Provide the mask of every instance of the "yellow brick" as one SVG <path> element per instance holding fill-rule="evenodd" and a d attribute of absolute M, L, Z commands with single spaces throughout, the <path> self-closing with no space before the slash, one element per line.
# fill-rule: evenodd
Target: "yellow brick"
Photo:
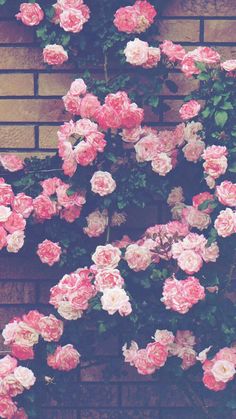
<path fill-rule="evenodd" d="M 0 126 L 0 148 L 33 148 L 34 146 L 34 127 L 30 126 Z"/>
<path fill-rule="evenodd" d="M 17 69 L 44 69 L 45 67 L 42 60 L 42 51 L 40 48 L 28 47 L 16 47 L 18 48 L 10 47 L 2 47 L 0 50 L 0 70 Z"/>
<path fill-rule="evenodd" d="M 198 15 L 205 16 L 235 16 L 235 0 L 169 0 L 165 6 L 164 5 L 163 15 L 168 16 L 200 16 Z"/>
<path fill-rule="evenodd" d="M 34 93 L 34 84 L 33 75 L 31 74 L 0 74 L 0 96 L 16 96 L 33 95 Z"/>
<path fill-rule="evenodd" d="M 22 42 L 26 43 L 33 42 L 33 29 L 21 24 L 15 21 L 11 22 L 7 21 L 4 21 L 0 22 L 0 43 L 22 43 Z"/>
<path fill-rule="evenodd" d="M 70 86 L 72 82 L 76 77 L 75 74 L 60 73 L 54 74 L 40 74 L 39 77 L 39 95 L 45 96 L 56 95 L 62 96 L 68 91 Z"/>
<path fill-rule="evenodd" d="M 221 55 L 221 59 L 224 60 L 232 59 L 236 59 L 236 46 L 234 47 L 215 47 L 215 48 L 219 53 Z"/>
<path fill-rule="evenodd" d="M 205 38 L 204 38 L 206 42 L 236 42 L 236 19 L 234 20 L 209 20 L 205 21 Z"/>
<path fill-rule="evenodd" d="M 60 127 L 50 126 L 42 126 L 40 127 L 39 128 L 39 144 L 40 148 L 57 148 L 58 143 L 57 136 L 57 132 L 59 128 Z"/>
<path fill-rule="evenodd" d="M 30 100 L 24 99 L 19 99 L 11 100 L 5 99 L 7 100 L 0 100 L 0 120 L 3 122 L 52 122 L 63 121 L 68 119 L 68 114 L 64 113 L 64 108 L 62 100 L 48 99 L 34 99 Z"/>
<path fill-rule="evenodd" d="M 183 41 L 192 42 L 199 42 L 199 36 L 200 24 L 199 20 L 183 20 L 179 19 L 173 20 L 164 19 L 158 23 L 159 34 L 156 38 L 160 40 L 170 39 L 174 42 L 185 42 Z"/>

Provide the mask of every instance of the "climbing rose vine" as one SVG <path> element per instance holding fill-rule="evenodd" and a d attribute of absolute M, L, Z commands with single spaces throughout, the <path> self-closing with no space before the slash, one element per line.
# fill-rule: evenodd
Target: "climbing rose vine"
<path fill-rule="evenodd" d="M 232 297 L 235 266 L 236 201 L 235 164 L 236 144 L 236 60 L 222 61 L 220 55 L 210 47 L 199 47 L 189 52 L 168 40 L 158 44 L 150 35 L 158 9 L 146 0 L 137 0 L 131 5 L 124 1 L 113 11 L 111 25 L 118 37 L 123 36 L 122 60 L 126 65 L 158 83 L 148 86 L 145 92 L 124 81 L 111 85 L 105 53 L 105 82 L 95 84 L 90 76 L 75 79 L 62 100 L 68 117 L 58 130 L 58 151 L 55 156 L 41 160 L 34 158 L 23 160 L 9 153 L 0 156 L 2 171 L 0 182 L 0 248 L 2 252 L 18 253 L 27 258 L 33 253 L 44 264 L 60 268 L 61 278 L 50 290 L 50 314 L 42 313 L 35 309 L 11 320 L 4 328 L 2 334 L 8 354 L 0 360 L 0 416 L 4 418 L 36 417 L 42 399 L 46 394 L 58 400 L 74 377 L 73 372 L 92 363 L 95 345 L 115 334 L 120 335 L 120 355 L 141 375 L 167 375 L 197 401 L 202 417 L 211 417 L 201 398 L 211 397 L 221 418 L 229 418 L 229 409 L 234 408 L 234 379 L 236 372 L 236 348 L 235 305 Z M 44 2 L 22 3 L 16 17 L 27 26 L 41 25 L 45 16 L 58 30 L 82 36 L 93 16 L 91 2 L 58 0 L 49 11 Z M 188 78 L 193 77 L 199 82 L 198 89 L 188 95 L 179 110 L 181 122 L 171 129 L 161 129 L 147 124 L 145 104 L 157 109 L 161 73 L 163 81 L 174 66 Z M 50 37 L 53 43 L 45 45 L 43 56 L 48 64 L 63 64 L 72 51 L 63 49 L 73 38 L 63 38 L 56 33 Z M 159 211 L 159 220 L 147 222 L 145 227 L 138 218 L 138 230 L 132 231 L 130 224 L 140 211 L 151 213 L 156 207 Z M 50 31 L 48 23 L 41 30 L 47 42 Z M 176 86 L 166 80 L 166 85 L 175 90 Z"/>

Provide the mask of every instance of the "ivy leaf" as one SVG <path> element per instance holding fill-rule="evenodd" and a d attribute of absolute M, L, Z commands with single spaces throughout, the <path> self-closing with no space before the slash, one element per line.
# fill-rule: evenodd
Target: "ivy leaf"
<path fill-rule="evenodd" d="M 232 103 L 230 102 L 224 102 L 224 104 L 220 106 L 221 109 L 226 110 L 233 110 L 234 109 Z"/>
<path fill-rule="evenodd" d="M 213 105 L 215 106 L 219 104 L 222 99 L 222 96 L 221 95 L 217 95 L 213 97 Z"/>
<path fill-rule="evenodd" d="M 236 173 L 236 163 L 233 163 L 229 168 L 228 170 L 233 173 Z"/>
<path fill-rule="evenodd" d="M 216 125 L 222 128 L 223 128 L 226 123 L 228 119 L 228 115 L 226 111 L 216 111 L 215 114 L 215 118 L 214 116 L 216 124 Z"/>

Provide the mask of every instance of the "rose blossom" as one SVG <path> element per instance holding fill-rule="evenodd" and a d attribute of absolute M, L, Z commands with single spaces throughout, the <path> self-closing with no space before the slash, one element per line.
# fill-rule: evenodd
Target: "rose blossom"
<path fill-rule="evenodd" d="M 148 248 L 144 246 L 140 246 L 136 244 L 130 244 L 127 248 L 125 254 L 125 259 L 129 267 L 136 272 L 143 270 L 146 270 L 151 263 L 152 261 L 152 255 Z"/>
<path fill-rule="evenodd" d="M 153 365 L 157 368 L 161 368 L 165 363 L 167 359 L 168 355 L 168 351 L 167 347 L 158 342 L 148 343 L 146 350 L 147 350 L 147 356 L 149 361 L 153 363 Z"/>
<path fill-rule="evenodd" d="M 12 204 L 12 202 L 14 198 L 14 194 L 11 186 L 5 183 L 4 179 L 0 179 L 1 180 L 3 180 L 0 183 L 0 205 L 6 206 Z"/>
<path fill-rule="evenodd" d="M 225 205 L 226 206 L 235 207 L 236 205 L 236 184 L 226 180 L 227 181 L 223 181 L 220 185 L 216 187 L 216 195 L 221 204 Z"/>
<path fill-rule="evenodd" d="M 116 187 L 116 183 L 112 176 L 109 172 L 100 171 L 96 171 L 93 175 L 90 181 L 91 185 L 91 190 L 95 193 L 99 194 L 100 196 L 104 196 L 110 194 L 114 191 Z"/>
<path fill-rule="evenodd" d="M 60 371 L 69 371 L 76 368 L 78 365 L 80 361 L 80 355 L 78 351 L 70 344 L 68 344 L 64 346 L 58 346 L 56 350 L 53 354 L 49 354 L 47 358 L 47 362 L 50 367 L 54 369 L 56 369 Z"/>
<path fill-rule="evenodd" d="M 0 223 L 6 222 L 8 218 L 9 218 L 12 212 L 10 208 L 2 205 L 0 205 Z"/>
<path fill-rule="evenodd" d="M 120 260 L 121 256 L 121 251 L 117 248 L 111 245 L 112 244 L 106 244 L 108 245 L 101 246 L 97 246 L 95 253 L 92 255 L 92 259 L 99 269 L 108 268 L 116 268 Z"/>
<path fill-rule="evenodd" d="M 100 101 L 99 101 L 98 97 L 92 94 L 86 94 L 82 99 L 80 106 L 80 116 L 83 118 L 93 118 L 95 114 L 99 109 L 101 105 Z"/>
<path fill-rule="evenodd" d="M 21 230 L 17 231 L 15 231 L 11 234 L 7 236 L 7 251 L 9 252 L 16 253 L 23 247 L 24 243 L 25 233 Z"/>
<path fill-rule="evenodd" d="M 6 395 L 7 396 L 3 395 L 5 396 L 1 396 L 0 401 L 0 414 L 1 418 L 5 418 L 8 419 L 13 418 L 14 415 L 17 411 L 17 407 L 16 405 L 10 397 Z"/>
<path fill-rule="evenodd" d="M 172 41 L 166 40 L 160 45 L 162 52 L 163 53 L 168 56 L 169 61 L 173 62 L 180 61 L 184 58 L 185 54 L 185 50 L 182 46 L 178 44 L 174 44 Z"/>
<path fill-rule="evenodd" d="M 216 381 L 224 382 L 225 383 L 231 380 L 234 376 L 236 371 L 233 363 L 229 361 L 222 359 L 223 360 L 218 360 L 216 361 L 211 369 L 211 373 L 212 373 Z"/>
<path fill-rule="evenodd" d="M 225 156 L 222 156 L 218 158 L 207 159 L 204 163 L 203 166 L 204 170 L 211 178 L 216 179 L 222 175 L 226 172 L 228 166 L 227 159 Z"/>
<path fill-rule="evenodd" d="M 201 135 L 200 137 L 199 132 L 203 130 L 203 126 L 200 122 L 190 121 L 192 122 L 188 122 L 184 128 L 184 137 L 185 141 L 189 142 L 190 141 L 199 140 L 201 139 Z"/>
<path fill-rule="evenodd" d="M 220 60 L 220 56 L 218 52 L 213 49 L 209 47 L 205 47 L 201 46 L 202 47 L 198 47 L 194 50 L 189 53 L 194 60 L 197 61 L 204 63 L 209 65 L 218 63 Z"/>
<path fill-rule="evenodd" d="M 50 198 L 46 196 L 41 194 L 33 200 L 34 215 L 39 221 L 43 220 L 50 219 L 56 214 L 56 208 L 55 204 Z"/>
<path fill-rule="evenodd" d="M 129 303 L 129 297 L 126 293 L 125 290 L 116 286 L 112 288 L 106 288 L 103 290 L 103 294 L 101 298 L 102 309 L 108 312 L 108 314 L 112 315 L 118 311 L 122 315 L 126 315 L 131 313 L 130 309 L 127 313 L 123 313 L 122 309 L 123 307 L 127 307 L 127 303 Z"/>
<path fill-rule="evenodd" d="M 83 228 L 84 233 L 88 235 L 90 237 L 99 237 L 100 235 L 104 233 L 108 225 L 108 217 L 106 211 L 101 212 L 97 210 L 88 215 L 86 218 L 87 223 L 87 227 Z"/>
<path fill-rule="evenodd" d="M 16 379 L 17 379 L 24 388 L 29 389 L 33 386 L 36 380 L 36 378 L 31 370 L 27 368 L 20 366 L 18 366 L 14 371 L 14 375 Z"/>
<path fill-rule="evenodd" d="M 193 196 L 192 200 L 193 206 L 194 208 L 198 209 L 207 214 L 210 214 L 213 210 L 211 207 L 211 202 L 208 203 L 207 208 L 203 209 L 199 208 L 201 205 L 207 201 L 214 201 L 214 197 L 211 193 L 207 192 L 203 192 Z"/>
<path fill-rule="evenodd" d="M 175 338 L 173 333 L 171 331 L 165 330 L 161 330 L 157 329 L 154 335 L 154 339 L 155 341 L 160 343 L 165 346 L 167 346 L 173 343 Z"/>
<path fill-rule="evenodd" d="M 216 242 L 215 242 L 208 246 L 208 247 L 206 246 L 203 248 L 202 257 L 204 261 L 208 263 L 209 262 L 216 262 L 216 261 L 219 256 L 219 248 Z"/>
<path fill-rule="evenodd" d="M 171 158 L 165 153 L 160 153 L 151 161 L 152 170 L 157 173 L 161 176 L 164 176 L 171 171 L 173 167 Z"/>
<path fill-rule="evenodd" d="M 187 78 L 189 78 L 200 73 L 200 69 L 197 68 L 194 61 L 193 57 L 191 57 L 190 53 L 187 53 L 184 57 L 181 63 L 181 70 Z M 186 119 L 188 119 L 187 117 Z"/>
<path fill-rule="evenodd" d="M 54 341 L 55 342 L 59 341 L 63 333 L 63 322 L 55 317 L 54 315 L 50 314 L 49 316 L 45 316 L 40 319 L 39 324 L 40 333 L 43 339 L 48 342 Z"/>
<path fill-rule="evenodd" d="M 159 62 L 160 62 L 161 56 L 160 49 L 155 47 L 149 47 L 148 50 L 148 57 L 147 61 L 143 64 L 143 67 L 148 69 L 151 68 L 156 67 Z"/>
<path fill-rule="evenodd" d="M 225 208 L 227 209 L 221 211 L 215 221 L 214 226 L 216 228 L 217 232 L 218 235 L 225 238 L 235 233 L 236 233 L 236 212 L 235 212 L 230 208 Z"/>
<path fill-rule="evenodd" d="M 14 198 L 14 200 L 12 204 L 12 207 L 15 212 L 21 214 L 24 218 L 28 218 L 33 210 L 33 198 L 23 193 L 18 193 Z"/>
<path fill-rule="evenodd" d="M 187 223 L 192 227 L 194 227 L 200 230 L 203 230 L 207 228 L 211 222 L 211 219 L 209 215 L 193 207 L 189 206 L 189 207 L 184 208 L 182 212 L 182 215 Z"/>
<path fill-rule="evenodd" d="M 82 96 L 86 94 L 87 90 L 87 86 L 82 78 L 78 78 L 73 81 L 70 87 L 70 91 L 71 95 L 76 96 Z"/>
<path fill-rule="evenodd" d="M 137 353 L 134 359 L 134 365 L 137 369 L 138 373 L 142 375 L 149 375 L 154 373 L 156 369 L 155 365 L 153 363 L 149 358 L 147 349 L 140 349 Z"/>
<path fill-rule="evenodd" d="M 97 155 L 97 151 L 96 150 L 93 146 L 88 143 L 84 142 L 86 141 L 82 141 L 75 147 L 74 152 L 76 162 L 82 166 L 86 166 L 91 164 L 95 159 Z"/>
<path fill-rule="evenodd" d="M 184 250 L 181 254 L 177 259 L 178 265 L 183 271 L 191 275 L 192 274 L 198 272 L 201 268 L 203 263 L 202 260 L 201 256 L 194 251 L 192 250 Z"/>
<path fill-rule="evenodd" d="M 128 7 L 123 7 L 118 9 L 115 14 L 114 24 L 119 31 L 128 33 L 132 33 L 136 31 L 138 15 L 137 11 L 134 7 L 130 6 L 126 6 Z"/>
<path fill-rule="evenodd" d="M 184 202 L 184 198 L 183 191 L 182 187 L 174 187 L 170 192 L 168 196 L 167 201 L 168 205 L 172 207 L 179 203 Z"/>
<path fill-rule="evenodd" d="M 67 9 L 69 10 L 63 10 L 63 11 L 60 15 L 59 19 L 59 23 L 62 29 L 67 32 L 77 33 L 81 31 L 83 28 L 84 23 L 88 20 L 83 15 L 81 10 L 71 9 Z"/>
<path fill-rule="evenodd" d="M 43 50 L 43 56 L 44 62 L 50 65 L 61 65 L 68 60 L 68 55 L 62 45 L 53 44 L 51 45 L 47 45 Z"/>
<path fill-rule="evenodd" d="M 196 163 L 200 158 L 205 148 L 205 144 L 203 141 L 199 140 L 192 140 L 194 141 L 189 141 L 183 148 L 183 152 L 185 157 L 187 161 L 190 161 Z"/>
<path fill-rule="evenodd" d="M 222 63 L 221 64 L 221 68 L 222 68 L 226 71 L 228 72 L 233 71 L 235 71 L 236 69 L 236 60 L 227 60 Z"/>
<path fill-rule="evenodd" d="M 42 263 L 45 263 L 51 266 L 60 260 L 60 258 L 62 250 L 60 246 L 58 244 L 46 239 L 41 243 L 38 246 L 37 254 L 39 257 Z"/>
<path fill-rule="evenodd" d="M 24 164 L 21 158 L 16 155 L 12 154 L 7 154 L 5 155 L 0 156 L 0 162 L 4 169 L 9 171 L 11 172 L 15 172 L 23 169 L 24 165 Z"/>
<path fill-rule="evenodd" d="M 38 3 L 21 3 L 20 7 L 20 11 L 19 13 L 15 15 L 17 20 L 21 20 L 23 24 L 27 25 L 28 26 L 33 26 L 37 25 L 42 21 L 44 17 L 44 13 Z"/>
<path fill-rule="evenodd" d="M 199 111 L 200 111 L 201 105 L 195 100 L 190 100 L 190 101 L 182 105 L 182 106 L 179 111 L 180 115 L 183 120 L 190 119 L 198 115 Z"/>
<path fill-rule="evenodd" d="M 12 212 L 4 224 L 4 228 L 10 233 L 12 233 L 18 230 L 24 230 L 26 225 L 26 222 L 22 215 L 15 212 Z"/>
<path fill-rule="evenodd" d="M 0 378 L 3 378 L 12 373 L 17 366 L 17 360 L 9 355 L 6 355 L 4 358 L 0 359 Z"/>
<path fill-rule="evenodd" d="M 122 348 L 122 352 L 125 359 L 125 362 L 127 362 L 132 366 L 134 365 L 134 361 L 139 349 L 137 344 L 135 341 L 131 341 L 130 348 L 128 349 L 126 343 Z"/>
<path fill-rule="evenodd" d="M 95 281 L 94 283 L 96 287 L 97 291 L 103 292 L 105 288 L 110 288 L 117 287 L 121 288 L 122 287 L 124 283 L 124 279 L 122 278 L 120 273 L 118 269 L 101 269 L 103 270 L 98 270 L 98 271 L 95 277 Z"/>
<path fill-rule="evenodd" d="M 126 57 L 126 61 L 131 64 L 137 66 L 145 64 L 148 60 L 148 57 L 149 47 L 148 43 L 137 38 L 136 37 L 133 41 L 129 41 L 127 44 L 125 50 L 124 48 L 124 53 Z"/>

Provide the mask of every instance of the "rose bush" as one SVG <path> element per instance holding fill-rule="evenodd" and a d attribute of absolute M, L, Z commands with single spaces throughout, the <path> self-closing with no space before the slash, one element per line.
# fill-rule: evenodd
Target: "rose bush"
<path fill-rule="evenodd" d="M 112 18 L 112 31 L 123 44 L 122 58 L 143 74 L 154 75 L 155 80 L 166 77 L 166 71 L 177 64 L 185 76 L 202 81 L 198 89 L 187 97 L 180 110 L 181 123 L 171 130 L 161 130 L 144 124 L 144 104 L 157 104 L 160 83 L 135 93 L 131 82 L 129 92 L 124 91 L 126 83 L 116 83 L 114 90 L 107 77 L 107 65 L 105 65 L 105 83 L 92 85 L 87 79 L 77 78 L 63 98 L 65 108 L 73 117 L 58 129 L 58 154 L 40 161 L 34 157 L 23 162 L 10 154 L 0 157 L 3 175 L 0 181 L 0 251 L 19 252 L 27 257 L 33 249 L 41 261 L 51 266 L 58 263 L 63 270 L 61 280 L 50 289 L 50 302 L 53 313 L 46 315 L 35 310 L 14 319 L 5 326 L 2 335 L 11 354 L 0 361 L 0 416 L 8 418 L 35 414 L 45 392 L 59 398 L 81 360 L 89 362 L 93 359 L 93 343 L 101 337 L 122 333 L 124 359 L 142 375 L 157 374 L 163 377 L 167 374 L 189 393 L 194 393 L 203 417 L 210 417 L 210 413 L 200 398 L 212 397 L 218 417 L 229 418 L 229 408 L 234 408 L 234 378 L 236 370 L 236 349 L 235 304 L 230 300 L 235 263 L 236 202 L 235 163 L 236 127 L 236 66 L 234 60 L 222 62 L 219 54 L 209 47 L 199 47 L 189 52 L 169 41 L 152 45 L 151 26 L 156 15 L 154 4 L 138 0 L 134 4 L 110 5 L 108 24 Z M 73 41 L 73 33 L 82 35 L 93 18 L 93 5 L 79 0 L 58 0 L 50 11 L 45 2 L 22 4 L 18 17 L 25 24 L 37 26 L 46 15 L 46 29 L 40 28 L 47 44 L 50 25 L 57 25 L 58 31 L 51 38 L 51 46 L 44 49 L 45 60 L 49 63 L 64 62 L 67 56 L 56 42 L 65 47 Z M 130 210 L 157 206 L 164 203 L 166 222 L 150 225 L 137 235 L 129 230 Z M 93 325 L 94 342 L 90 343 L 88 323 Z M 62 42 L 61 31 L 70 33 L 68 42 Z M 202 383 L 196 386 L 196 378 L 200 375 Z M 36 383 L 33 373 L 24 365 L 29 365 L 37 378 Z M 12 400 L 16 395 L 20 407 Z M 19 359 L 23 366 L 16 366 Z M 22 405 L 27 413 L 20 411 Z"/>

